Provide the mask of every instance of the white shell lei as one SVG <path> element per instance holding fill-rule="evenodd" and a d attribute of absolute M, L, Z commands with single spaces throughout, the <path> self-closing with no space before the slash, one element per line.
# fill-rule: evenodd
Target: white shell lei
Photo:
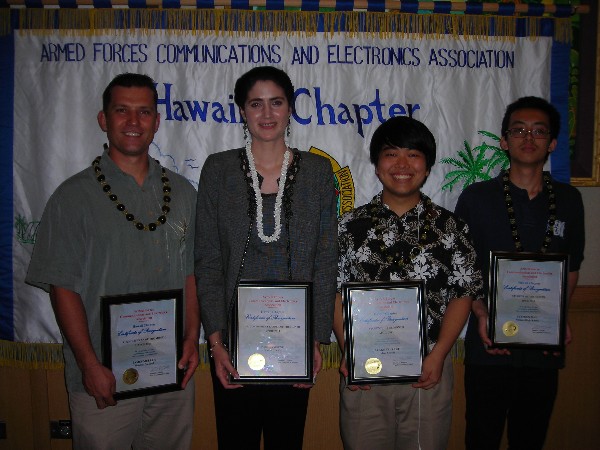
<path fill-rule="evenodd" d="M 249 139 L 245 148 L 251 174 L 253 190 L 254 190 L 257 208 L 256 213 L 256 222 L 258 235 L 262 242 L 267 243 L 275 242 L 279 239 L 281 232 L 281 216 L 282 202 L 290 156 L 290 152 L 286 149 L 281 169 L 278 190 L 275 203 L 274 214 L 275 225 L 273 234 L 270 236 L 264 235 L 263 214 L 263 204 L 259 184 L 258 176 L 253 156 L 251 150 L 251 143 Z"/>

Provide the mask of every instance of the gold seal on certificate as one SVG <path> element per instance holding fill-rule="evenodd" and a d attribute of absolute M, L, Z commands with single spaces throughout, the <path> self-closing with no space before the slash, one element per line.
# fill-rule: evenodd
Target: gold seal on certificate
<path fill-rule="evenodd" d="M 138 371 L 137 370 L 133 368 L 128 368 L 123 374 L 123 379 L 124 383 L 128 385 L 132 385 L 136 383 L 139 377 Z"/>
<path fill-rule="evenodd" d="M 265 364 L 265 360 L 264 356 L 258 353 L 253 353 L 248 359 L 248 365 L 251 369 L 256 371 L 261 370 L 264 368 Z"/>
<path fill-rule="evenodd" d="M 505 336 L 509 336 L 510 337 L 515 336 L 518 332 L 519 328 L 517 324 L 512 321 L 508 321 L 503 324 L 502 329 L 503 332 Z"/>
<path fill-rule="evenodd" d="M 377 374 L 381 371 L 382 367 L 382 362 L 377 358 L 370 358 L 366 361 L 365 365 L 365 369 L 368 373 L 373 375 Z"/>
<path fill-rule="evenodd" d="M 488 306 L 489 311 L 488 326 L 488 334 L 492 348 L 537 348 L 549 351 L 563 351 L 567 323 L 565 322 L 568 272 L 568 255 L 561 253 L 539 253 L 491 251 L 490 256 L 490 274 Z"/>

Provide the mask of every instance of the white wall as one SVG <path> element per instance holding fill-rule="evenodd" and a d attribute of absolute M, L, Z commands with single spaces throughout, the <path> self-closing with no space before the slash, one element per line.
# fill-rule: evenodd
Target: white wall
<path fill-rule="evenodd" d="M 582 187 L 578 189 L 582 195 L 585 212 L 585 224 L 586 242 L 584 256 L 584 260 L 580 272 L 579 285 L 600 285 L 600 187 Z"/>

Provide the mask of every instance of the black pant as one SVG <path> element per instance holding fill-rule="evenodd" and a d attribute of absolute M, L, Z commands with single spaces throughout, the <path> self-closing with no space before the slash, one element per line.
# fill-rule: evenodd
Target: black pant
<path fill-rule="evenodd" d="M 301 450 L 310 389 L 302 389 L 278 385 L 266 385 L 246 386 L 242 388 L 229 390 L 225 390 L 215 375 L 213 365 L 211 360 L 211 368 L 219 450 L 251 450 L 260 448 L 261 431 L 264 434 L 264 450 Z"/>
<path fill-rule="evenodd" d="M 509 450 L 542 450 L 558 387 L 558 369 L 542 369 L 522 367 L 465 365 L 466 421 L 466 450 L 498 450 L 506 421 Z"/>

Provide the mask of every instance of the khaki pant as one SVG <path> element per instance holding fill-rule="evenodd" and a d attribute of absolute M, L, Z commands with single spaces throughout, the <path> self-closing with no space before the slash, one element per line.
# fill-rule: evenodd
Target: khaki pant
<path fill-rule="evenodd" d="M 446 450 L 451 426 L 452 410 L 453 370 L 451 358 L 447 356 L 444 362 L 443 374 L 440 383 L 430 390 L 416 389 L 409 384 L 373 385 L 370 390 L 351 391 L 347 389 L 343 378 L 340 387 L 340 429 L 345 450 Z"/>
<path fill-rule="evenodd" d="M 110 406 L 101 410 L 97 408 L 94 398 L 85 393 L 69 393 L 69 400 L 73 429 L 73 450 L 127 450 L 131 448 L 135 450 L 145 449 L 168 450 L 166 449 L 186 450 L 190 448 L 192 433 L 194 409 L 194 381 L 192 377 L 184 391 L 178 391 L 118 401 L 117 406 Z"/>

